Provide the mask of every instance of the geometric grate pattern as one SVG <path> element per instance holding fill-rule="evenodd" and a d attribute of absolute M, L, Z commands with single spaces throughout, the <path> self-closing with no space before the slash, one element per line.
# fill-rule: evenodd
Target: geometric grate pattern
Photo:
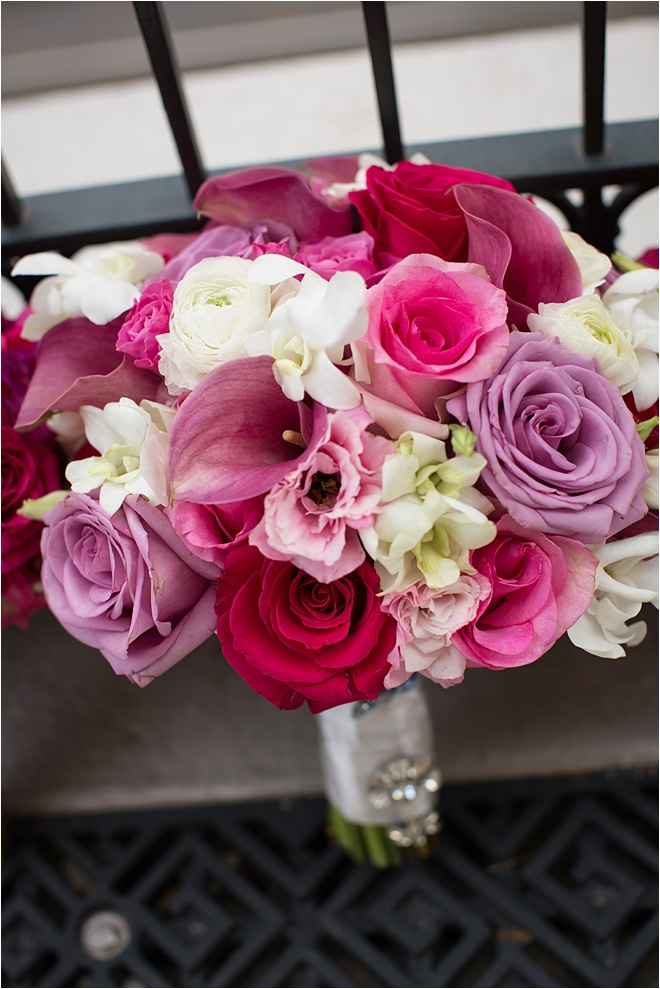
<path fill-rule="evenodd" d="M 655 773 L 639 772 L 571 779 L 447 786 L 441 793 L 445 827 L 427 860 L 384 871 L 354 865 L 325 839 L 325 801 L 316 799 L 40 820 L 14 820 L 8 825 L 3 873 L 3 987 L 211 987 L 398 987 L 657 986 L 657 785 Z M 103 927 L 100 940 L 81 939 L 81 932 L 109 912 L 120 923 L 119 934 Z"/>

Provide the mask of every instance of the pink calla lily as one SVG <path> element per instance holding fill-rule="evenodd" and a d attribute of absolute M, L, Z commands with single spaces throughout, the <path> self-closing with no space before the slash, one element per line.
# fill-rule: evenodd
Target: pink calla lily
<path fill-rule="evenodd" d="M 540 303 L 568 301 L 582 294 L 582 282 L 579 268 L 554 221 L 527 199 L 513 192 L 492 186 L 463 184 L 454 187 L 456 201 L 464 214 L 469 238 L 468 261 L 484 265 L 494 284 L 505 289 L 508 297 L 510 325 L 525 328 L 529 312 L 536 312 Z"/>
<path fill-rule="evenodd" d="M 313 447 L 324 433 L 328 411 L 318 403 L 311 406 L 287 399 L 273 376 L 273 358 L 264 356 L 228 362 L 213 370 L 184 401 L 175 418 L 170 434 L 170 469 L 175 499 L 205 504 L 223 504 L 242 500 L 267 492 L 308 453 L 300 444 Z"/>
<path fill-rule="evenodd" d="M 144 398 L 155 401 L 161 381 L 154 374 L 136 367 L 132 358 L 116 351 L 117 333 L 121 324 L 121 318 L 113 324 L 101 327 L 93 325 L 86 318 L 77 318 L 60 323 L 49 331 L 40 343 L 37 353 L 36 366 L 16 422 L 16 429 L 29 429 L 38 424 L 49 411 L 78 411 L 81 405 L 101 407 L 124 396 L 139 402 Z"/>
<path fill-rule="evenodd" d="M 299 239 L 319 240 L 327 236 L 340 236 L 350 233 L 352 228 L 350 208 L 334 209 L 325 203 L 312 192 L 305 177 L 290 169 L 270 166 L 253 168 L 208 179 L 200 188 L 194 201 L 194 207 L 199 213 L 224 223 L 239 224 L 268 219 L 286 224 L 293 229 Z"/>

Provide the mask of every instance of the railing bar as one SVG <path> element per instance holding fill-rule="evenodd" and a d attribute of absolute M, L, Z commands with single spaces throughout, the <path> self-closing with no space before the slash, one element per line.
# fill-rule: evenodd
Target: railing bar
<path fill-rule="evenodd" d="M 607 3 L 590 1 L 582 3 L 583 95 L 583 132 L 584 152 L 588 155 L 602 154 L 604 147 L 604 93 L 605 71 L 606 17 Z"/>
<path fill-rule="evenodd" d="M 182 86 L 180 73 L 162 3 L 156 2 L 134 2 L 133 6 L 141 29 L 154 75 L 158 84 L 164 106 L 177 147 L 189 191 L 193 197 L 206 177 Z"/>
<path fill-rule="evenodd" d="M 2 159 L 1 164 L 1 203 L 2 223 L 8 227 L 16 227 L 20 226 L 24 218 L 25 210 L 20 198 L 17 193 L 11 178 Z"/>
<path fill-rule="evenodd" d="M 363 2 L 362 5 L 377 96 L 386 160 L 392 164 L 404 158 L 401 138 L 392 60 L 391 46 L 386 11 L 385 2 Z"/>

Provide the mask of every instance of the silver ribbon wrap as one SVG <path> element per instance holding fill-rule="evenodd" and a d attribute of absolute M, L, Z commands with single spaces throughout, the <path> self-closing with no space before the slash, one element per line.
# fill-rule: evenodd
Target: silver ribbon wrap
<path fill-rule="evenodd" d="M 321 758 L 327 798 L 346 820 L 359 825 L 376 825 L 387 827 L 406 824 L 424 828 L 424 820 L 432 818 L 440 782 L 440 773 L 432 764 L 433 734 L 428 710 L 420 682 L 409 682 L 404 686 L 383 694 L 372 704 L 355 703 L 340 706 L 317 715 L 321 738 Z"/>

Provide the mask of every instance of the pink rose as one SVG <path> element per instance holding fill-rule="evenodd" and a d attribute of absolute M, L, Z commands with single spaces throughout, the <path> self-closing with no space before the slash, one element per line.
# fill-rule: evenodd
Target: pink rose
<path fill-rule="evenodd" d="M 451 643 L 452 634 L 475 619 L 480 603 L 490 594 L 490 586 L 486 578 L 479 574 L 472 575 L 462 574 L 454 584 L 436 590 L 421 582 L 413 585 L 402 592 L 385 595 L 382 607 L 397 621 L 397 646 L 389 658 L 391 668 L 385 679 L 385 688 L 391 689 L 404 683 L 417 672 L 446 688 L 462 681 L 466 663 L 465 658 Z"/>
<path fill-rule="evenodd" d="M 356 349 L 365 355 L 366 370 L 358 360 L 356 370 L 357 380 L 370 380 L 375 393 L 386 395 L 390 389 L 382 379 L 389 377 L 429 416 L 434 416 L 434 401 L 442 394 L 455 390 L 455 382 L 466 382 L 487 378 L 497 370 L 507 350 L 509 333 L 506 323 L 507 309 L 505 292 L 491 284 L 482 268 L 475 265 L 449 263 L 430 255 L 414 255 L 395 265 L 378 284 L 367 291 L 369 324 L 366 336 Z"/>
<path fill-rule="evenodd" d="M 284 478 L 265 497 L 263 518 L 250 535 L 250 543 L 257 546 L 266 558 L 289 561 L 322 582 L 331 582 L 350 573 L 364 561 L 365 555 L 356 530 L 372 526 L 381 496 L 381 467 L 386 455 L 394 451 L 393 443 L 364 431 L 370 421 L 362 411 L 331 413 L 328 417 L 326 430 L 319 440 Z"/>
<path fill-rule="evenodd" d="M 47 514 L 42 541 L 42 580 L 48 606 L 65 629 L 76 639 L 99 650 L 116 671 L 142 687 L 177 663 L 212 634 L 215 626 L 214 603 L 217 568 L 193 555 L 178 537 L 164 513 L 139 496 L 129 495 L 112 517 L 103 511 L 95 498 L 73 492 Z"/>
<path fill-rule="evenodd" d="M 61 486 L 59 464 L 51 448 L 47 443 L 27 444 L 23 435 L 17 432 L 10 426 L 2 425 L 2 572 L 7 573 L 26 563 L 38 554 L 42 528 L 41 522 L 25 518 L 17 513 L 26 499 L 37 499 Z"/>
<path fill-rule="evenodd" d="M 427 253 L 439 256 L 449 261 L 468 261 L 467 248 L 468 241 L 465 217 L 455 198 L 453 190 L 457 184 L 484 184 L 515 191 L 509 182 L 483 173 L 436 164 L 415 165 L 403 160 L 391 171 L 373 166 L 367 170 L 367 189 L 351 193 L 348 198 L 358 211 L 364 228 L 374 238 L 376 256 L 381 267 L 387 267 L 397 260 L 413 254 Z"/>
<path fill-rule="evenodd" d="M 254 548 L 244 543 L 233 548 L 227 559 L 226 568 L 217 585 L 217 631 L 226 659 L 251 688 L 281 709 L 298 708 L 306 699 L 313 714 L 351 701 L 372 700 L 380 693 L 388 666 L 387 657 L 394 645 L 396 628 L 392 619 L 381 611 L 379 600 L 379 580 L 372 566 L 366 562 L 351 574 L 331 583 L 321 583 L 289 563 L 267 560 Z"/>
<path fill-rule="evenodd" d="M 117 350 L 129 354 L 134 358 L 136 366 L 159 374 L 158 365 L 161 349 L 156 339 L 159 334 L 169 333 L 169 323 L 173 299 L 173 286 L 169 280 L 164 279 L 146 287 L 124 321 L 119 331 L 116 344 Z"/>
<path fill-rule="evenodd" d="M 263 513 L 263 497 L 254 497 L 243 501 L 218 505 L 208 505 L 176 500 L 171 509 L 165 510 L 176 532 L 195 555 L 201 559 L 214 564 L 221 570 L 224 566 L 228 552 L 239 541 L 245 540 L 256 524 L 261 520 Z"/>
<path fill-rule="evenodd" d="M 585 612 L 593 596 L 597 559 L 585 546 L 571 539 L 560 536 L 547 537 L 519 525 L 505 515 L 497 524 L 498 534 L 493 542 L 471 553 L 471 564 L 491 585 L 491 593 L 480 603 L 476 619 L 452 635 L 452 644 L 468 659 L 468 666 L 481 666 L 496 670 L 526 665 L 540 658 Z"/>
<path fill-rule="evenodd" d="M 319 241 L 302 244 L 294 259 L 328 280 L 338 271 L 351 270 L 357 272 L 366 280 L 376 273 L 377 269 L 373 259 L 373 238 L 364 231 L 339 237 L 326 237 Z"/>

